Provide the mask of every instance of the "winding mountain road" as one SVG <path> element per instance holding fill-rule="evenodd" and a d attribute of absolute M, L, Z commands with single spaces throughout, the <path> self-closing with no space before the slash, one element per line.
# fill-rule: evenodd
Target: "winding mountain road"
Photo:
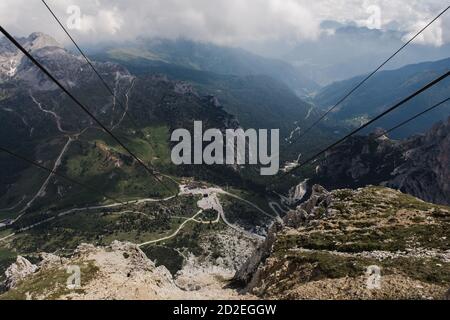
<path fill-rule="evenodd" d="M 268 214 L 256 205 L 249 201 L 231 193 L 227 192 L 222 189 L 217 187 L 205 188 L 195 188 L 191 189 L 181 184 L 179 195 L 202 195 L 202 198 L 197 202 L 197 206 L 201 209 L 197 213 L 190 218 L 188 218 L 179 226 L 175 232 L 168 236 L 142 243 L 138 246 L 143 246 L 157 243 L 172 239 L 185 227 L 187 223 L 192 222 L 204 224 L 217 223 L 222 219 L 225 224 L 232 229 L 251 238 L 264 239 L 264 237 L 247 231 L 234 224 L 227 220 L 225 213 L 218 197 L 218 194 L 224 194 L 244 202 L 250 205 L 262 213 L 273 218 L 273 216 Z M 48 222 L 55 220 L 56 218 L 79 212 L 120 207 L 125 205 L 140 204 L 151 202 L 159 202 L 168 201 L 176 197 L 174 195 L 163 199 L 158 199 L 148 198 L 130 201 L 123 203 L 115 203 L 106 205 L 90 206 L 79 208 L 75 208 L 58 213 L 57 215 L 23 228 L 12 234 L 0 239 L 0 241 L 5 241 L 12 237 L 18 233 L 26 231 Z M 198 220 L 197 217 L 206 210 L 213 209 L 218 212 L 217 218 L 213 221 L 206 221 Z M 119 212 L 122 214 L 133 212 L 133 210 L 126 210 Z"/>
<path fill-rule="evenodd" d="M 199 210 L 194 216 L 184 221 L 173 234 L 170 235 L 156 240 L 153 240 L 142 243 L 138 245 L 140 247 L 156 243 L 172 239 L 173 238 L 178 235 L 178 234 L 184 227 L 188 222 L 193 221 L 194 221 L 196 217 L 200 215 L 203 211 L 204 210 Z"/>

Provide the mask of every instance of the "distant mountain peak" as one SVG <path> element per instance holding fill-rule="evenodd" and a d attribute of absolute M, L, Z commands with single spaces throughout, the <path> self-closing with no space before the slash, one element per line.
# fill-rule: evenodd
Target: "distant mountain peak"
<path fill-rule="evenodd" d="M 10 79 L 16 75 L 21 64 L 22 59 L 24 55 L 6 38 L 0 38 L 0 79 Z M 40 32 L 35 32 L 24 38 L 18 38 L 18 42 L 28 51 L 32 53 L 44 48 L 56 48 L 63 49 L 62 45 L 58 43 L 55 39 L 48 35 Z"/>
<path fill-rule="evenodd" d="M 54 75 L 68 87 L 73 87 L 91 80 L 92 78 L 92 70 L 86 67 L 86 61 L 79 55 L 74 54 L 64 48 L 65 47 L 49 35 L 41 32 L 33 32 L 27 37 L 17 37 L 17 41 Z M 20 81 L 31 88 L 40 91 L 53 90 L 57 88 L 51 80 L 47 77 L 17 48 L 6 38 L 0 38 L 0 81 Z M 128 75 L 128 71 L 124 68 L 112 63 L 101 63 L 93 62 L 98 70 L 105 75 L 108 74 L 110 79 L 114 79 L 117 72 L 123 75 Z"/>
<path fill-rule="evenodd" d="M 46 34 L 39 32 L 33 32 L 26 38 L 24 38 L 23 45 L 26 49 L 33 51 L 48 47 L 54 47 L 63 48 L 63 46 L 52 37 Z"/>

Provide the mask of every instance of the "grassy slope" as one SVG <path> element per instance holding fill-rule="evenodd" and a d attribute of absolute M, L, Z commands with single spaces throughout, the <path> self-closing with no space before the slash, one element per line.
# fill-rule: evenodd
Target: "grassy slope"
<path fill-rule="evenodd" d="M 141 167 L 137 164 L 113 141 L 98 130 L 88 130 L 79 140 L 72 143 L 64 157 L 59 172 L 73 179 L 91 187 L 119 200 L 130 200 L 145 197 L 162 197 L 174 194 L 176 187 L 171 181 L 161 178 L 167 186 L 171 188 L 171 192 L 160 184 Z M 145 162 L 163 171 L 171 166 L 170 157 L 168 128 L 164 126 L 155 126 L 142 129 L 146 137 L 125 132 L 119 133 L 127 146 Z M 105 202 L 105 198 L 100 194 L 72 184 L 61 178 L 55 177 L 47 187 L 45 198 L 37 199 L 30 211 L 56 210 L 73 206 L 74 203 L 79 205 Z M 0 198 L 0 205 L 4 208 L 10 207 L 19 202 L 23 195 L 27 195 L 27 201 L 37 192 L 49 174 L 38 168 L 31 167 L 22 171 L 19 178 L 6 195 Z M 43 162 L 44 166 L 51 168 L 62 147 L 62 138 L 60 143 L 53 143 L 51 149 L 40 151 L 50 160 Z M 26 201 L 14 210 L 6 211 L 0 211 L 0 219 L 12 218 L 16 217 Z M 60 197 L 55 182 L 64 189 L 64 197 Z M 124 164 L 119 168 L 115 167 L 114 160 L 121 160 Z"/>

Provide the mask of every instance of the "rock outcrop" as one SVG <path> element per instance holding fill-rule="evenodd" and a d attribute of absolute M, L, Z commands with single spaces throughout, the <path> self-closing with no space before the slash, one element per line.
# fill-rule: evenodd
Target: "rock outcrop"
<path fill-rule="evenodd" d="M 14 288 L 23 280 L 28 276 L 36 272 L 39 267 L 33 264 L 22 256 L 18 256 L 15 263 L 10 266 L 5 272 L 6 280 L 6 287 L 11 289 Z"/>

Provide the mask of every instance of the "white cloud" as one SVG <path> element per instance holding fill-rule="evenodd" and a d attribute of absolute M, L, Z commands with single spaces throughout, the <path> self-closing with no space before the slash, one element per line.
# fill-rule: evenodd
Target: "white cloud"
<path fill-rule="evenodd" d="M 416 43 L 427 44 L 435 46 L 442 46 L 444 43 L 443 29 L 441 21 L 436 21 L 434 25 L 429 27 L 416 38 Z M 426 26 L 428 22 L 422 21 L 418 21 L 414 26 L 416 30 L 420 30 Z M 417 33 L 416 31 L 412 31 L 403 37 L 403 41 L 407 41 Z"/>
<path fill-rule="evenodd" d="M 371 27 L 385 27 L 395 21 L 400 30 L 408 34 L 414 33 L 440 11 L 448 5 L 448 0 L 318 0 L 314 1 L 308 0 L 127 0 L 46 0 L 64 22 L 70 19 L 66 9 L 71 5 L 77 5 L 81 8 L 82 28 L 73 33 L 79 41 L 93 43 L 106 40 L 129 40 L 141 36 L 152 36 L 172 38 L 183 37 L 223 44 L 245 46 L 245 44 L 273 40 L 302 42 L 315 39 L 321 34 L 320 23 L 324 20 L 333 20 Z M 0 0 L 0 20 L 2 25 L 16 34 L 26 35 L 34 31 L 40 31 L 48 33 L 64 43 L 68 43 L 67 39 L 39 0 Z M 448 22 L 438 22 L 417 41 L 426 44 L 441 45 L 450 41 L 450 27 Z M 379 16 L 374 17 L 373 8 L 379 8 Z M 450 20 L 450 11 L 443 19 Z"/>
<path fill-rule="evenodd" d="M 81 14 L 80 19 L 80 28 L 79 30 L 83 35 L 92 34 L 95 36 L 100 36 L 100 37 L 104 35 L 108 36 L 115 35 L 120 32 L 124 25 L 124 21 L 117 7 L 114 7 L 112 10 L 100 9 L 97 15 L 89 15 Z"/>

